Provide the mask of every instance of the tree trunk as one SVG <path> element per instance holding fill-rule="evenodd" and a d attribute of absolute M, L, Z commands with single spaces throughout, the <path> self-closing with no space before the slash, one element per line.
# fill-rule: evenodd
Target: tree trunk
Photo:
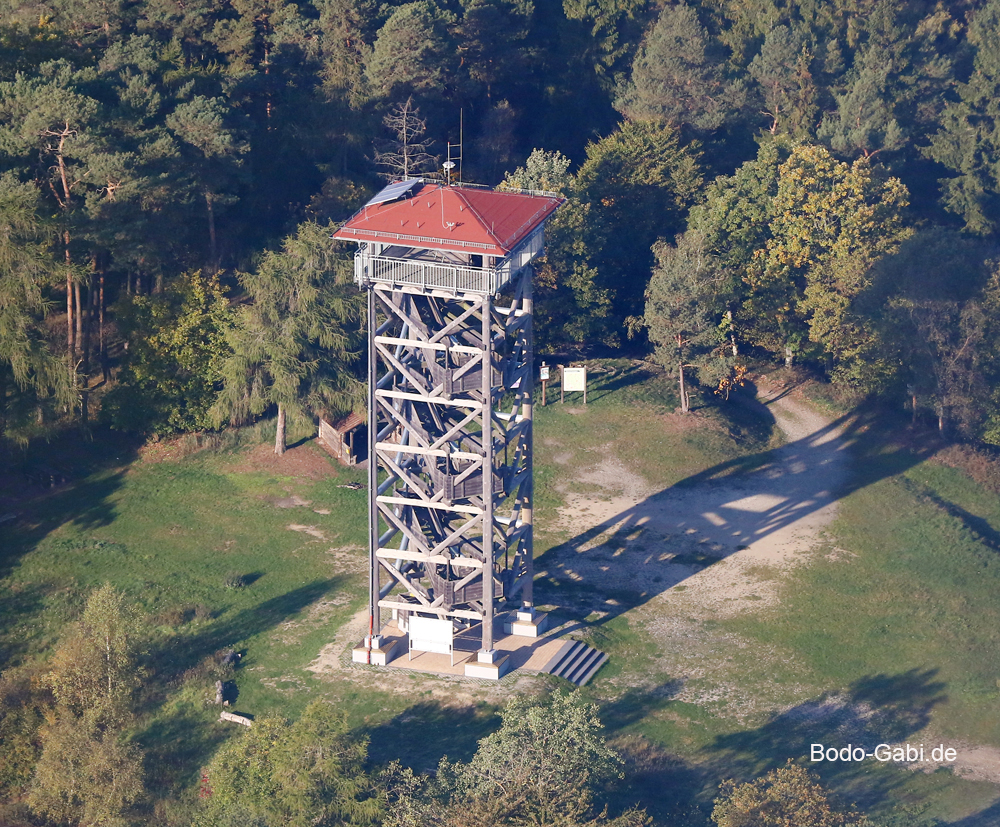
<path fill-rule="evenodd" d="M 103 382 L 107 383 L 109 379 L 108 361 L 105 334 L 105 309 L 106 305 L 105 296 L 105 275 L 102 269 L 99 279 L 99 295 L 98 300 L 99 346 L 102 375 Z"/>
<path fill-rule="evenodd" d="M 679 366 L 679 384 L 681 404 L 681 409 L 683 413 L 689 412 L 689 405 L 688 398 L 685 386 L 684 367 L 682 363 Z"/>
<path fill-rule="evenodd" d="M 75 360 L 75 342 L 74 331 L 72 262 L 69 247 L 70 236 L 68 231 L 64 231 L 63 237 L 66 268 L 66 295 L 67 317 L 67 341 L 69 360 L 72 365 Z"/>
<path fill-rule="evenodd" d="M 279 456 L 284 454 L 286 449 L 286 416 L 285 407 L 279 403 L 278 408 L 277 426 L 274 449 L 274 453 Z"/>
<path fill-rule="evenodd" d="M 83 348 L 83 335 L 82 331 L 83 325 L 82 314 L 81 290 L 78 281 L 74 286 L 75 339 L 77 352 L 81 352 Z"/>
<path fill-rule="evenodd" d="M 210 266 L 213 274 L 217 268 L 217 240 L 214 210 L 213 197 L 211 191 L 206 191 L 205 195 L 208 217 L 208 224 L 210 247 Z"/>
<path fill-rule="evenodd" d="M 90 338 L 90 321 L 93 315 L 92 310 L 93 291 L 89 287 L 85 289 L 77 289 L 77 313 L 78 338 L 81 352 L 83 372 L 85 376 L 89 378 Z"/>

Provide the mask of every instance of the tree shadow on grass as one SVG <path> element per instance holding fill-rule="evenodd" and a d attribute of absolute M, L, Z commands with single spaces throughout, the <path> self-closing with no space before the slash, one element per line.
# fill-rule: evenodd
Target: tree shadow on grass
<path fill-rule="evenodd" d="M 744 782 L 761 776 L 791 759 L 816 772 L 842 802 L 855 803 L 863 810 L 889 810 L 900 800 L 897 792 L 908 782 L 910 770 L 881 766 L 873 758 L 860 762 L 809 762 L 813 742 L 829 747 L 863 746 L 870 753 L 881 743 L 900 743 L 920 732 L 928 724 L 933 708 L 946 700 L 945 684 L 936 679 L 936 670 L 913 670 L 894 675 L 876 674 L 858 679 L 844 693 L 824 695 L 781 712 L 756 729 L 720 735 L 688 761 L 639 735 L 618 735 L 613 742 L 626 759 L 627 787 L 613 794 L 611 804 L 620 808 L 636 803 L 645 808 L 658 824 L 707 824 L 720 783 L 730 777 Z M 669 681 L 652 690 L 633 689 L 602 707 L 602 720 L 612 734 L 657 713 L 669 719 L 681 682 Z M 967 827 L 980 827 L 991 822 L 972 819 Z"/>
<path fill-rule="evenodd" d="M 390 720 L 372 729 L 364 729 L 356 734 L 370 737 L 369 758 L 375 764 L 386 764 L 394 760 L 419 772 L 428 772 L 436 769 L 442 757 L 447 756 L 450 760 L 467 762 L 474 756 L 479 740 L 495 731 L 500 724 L 494 708 L 487 706 L 450 706 L 431 701 L 424 701 L 415 704 Z"/>
<path fill-rule="evenodd" d="M 837 792 L 842 800 L 857 803 L 863 810 L 883 807 L 895 801 L 894 791 L 906 784 L 908 770 L 870 758 L 859 761 L 811 761 L 813 744 L 822 744 L 824 749 L 863 748 L 866 753 L 873 753 L 878 745 L 904 743 L 928 726 L 932 709 L 947 700 L 946 684 L 936 679 L 937 669 L 913 669 L 902 673 L 868 675 L 856 681 L 843 693 L 829 694 L 804 702 L 776 715 L 756 729 L 719 736 L 703 753 L 704 763 L 718 779 L 733 777 L 744 780 L 759 776 L 791 759 L 804 764 Z"/>
<path fill-rule="evenodd" d="M 227 614 L 192 634 L 177 636 L 153 653 L 150 659 L 151 670 L 165 676 L 181 676 L 209 656 L 224 649 L 234 648 L 237 644 L 277 626 L 343 583 L 345 578 L 335 577 L 323 580 L 317 580 L 248 608 L 242 609 L 231 616 Z M 147 699 L 147 704 L 157 704 L 163 697 Z"/>
<path fill-rule="evenodd" d="M 645 382 L 657 374 L 646 366 L 638 365 L 629 365 L 622 368 L 616 367 L 607 368 L 600 373 L 588 374 L 588 402 L 598 401 L 623 389 Z M 549 391 L 558 394 L 558 378 L 553 383 Z M 557 366 L 552 367 L 552 377 L 558 377 L 559 372 Z"/>
<path fill-rule="evenodd" d="M 683 687 L 683 680 L 670 680 L 654 688 L 630 688 L 623 694 L 611 701 L 602 703 L 600 715 L 602 722 L 609 732 L 619 732 L 646 719 L 652 714 L 669 707 L 672 701 Z"/>
<path fill-rule="evenodd" d="M 141 439 L 99 428 L 84 436 L 76 429 L 67 429 L 52 438 L 33 440 L 25 449 L 13 449 L 0 445 L 0 513 L 8 512 L 23 518 L 14 527 L 24 528 L 26 523 L 34 524 L 32 530 L 20 534 L 21 545 L 37 540 L 51 529 L 53 518 L 71 519 L 84 528 L 107 524 L 115 514 L 107 498 L 122 484 L 123 470 L 138 457 L 142 443 Z M 0 533 L 5 534 L 13 527 L 6 524 L 0 526 Z"/>
<path fill-rule="evenodd" d="M 181 790 L 189 789 L 197 782 L 199 770 L 229 735 L 224 725 L 207 723 L 205 714 L 192 705 L 184 705 L 158 717 L 138 736 L 137 741 L 146 753 L 147 766 L 156 770 L 147 774 L 147 786 L 160 797 L 168 796 Z"/>
<path fill-rule="evenodd" d="M 24 620 L 38 615 L 44 608 L 46 595 L 63 585 L 26 584 L 10 579 L 24 557 L 52 532 L 68 522 L 84 530 L 110 525 L 118 515 L 114 497 L 125 482 L 124 468 L 138 457 L 140 441 L 98 430 L 95 439 L 84 439 L 76 429 L 58 435 L 50 441 L 38 439 L 24 449 L 8 450 L 8 446 L 0 445 L 0 515 L 5 518 L 0 525 L 0 582 L 0 627 L 0 668 L 7 667 L 30 651 L 35 639 L 42 639 L 47 632 L 40 623 L 28 624 Z"/>
<path fill-rule="evenodd" d="M 124 472 L 103 472 L 96 475 L 20 502 L 17 506 L 17 519 L 0 526 L 0 578 L 8 577 L 22 556 L 32 550 L 51 532 L 67 522 L 85 530 L 106 526 L 113 522 L 118 514 L 112 496 L 123 486 Z"/>
<path fill-rule="evenodd" d="M 37 615 L 43 609 L 47 589 L 39 584 L 0 584 L 0 670 L 16 663 L 32 649 L 38 639 L 43 638 L 45 633 L 38 623 L 27 627 L 23 626 L 23 618 Z"/>
<path fill-rule="evenodd" d="M 947 827 L 994 827 L 1000 823 L 1000 801 L 997 801 L 987 808 L 979 812 L 948 823 Z"/>
<path fill-rule="evenodd" d="M 929 501 L 953 518 L 957 520 L 981 543 L 993 552 L 1000 554 L 1000 533 L 987 520 L 972 513 L 960 506 L 942 497 L 930 489 L 911 480 L 905 480 L 908 489 L 916 495 Z"/>

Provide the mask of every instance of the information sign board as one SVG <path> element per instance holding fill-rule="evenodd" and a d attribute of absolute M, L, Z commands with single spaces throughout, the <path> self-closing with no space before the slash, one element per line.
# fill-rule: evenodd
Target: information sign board
<path fill-rule="evenodd" d="M 563 369 L 563 390 L 567 392 L 581 392 L 586 390 L 586 367 L 572 368 L 568 367 Z"/>
<path fill-rule="evenodd" d="M 427 618 L 415 615 L 411 615 L 408 622 L 408 628 L 410 659 L 414 650 L 451 655 L 454 666 L 454 651 L 453 647 L 454 629 L 452 620 L 448 619 Z"/>

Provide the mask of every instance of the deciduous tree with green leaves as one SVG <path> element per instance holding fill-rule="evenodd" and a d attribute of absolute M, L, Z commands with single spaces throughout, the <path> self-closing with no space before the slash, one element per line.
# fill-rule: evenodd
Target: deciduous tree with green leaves
<path fill-rule="evenodd" d="M 690 226 L 703 234 L 707 250 L 720 262 L 727 276 L 719 298 L 733 316 L 733 335 L 781 355 L 814 349 L 817 356 L 827 355 L 848 381 L 875 384 L 884 379 L 884 364 L 879 362 L 876 334 L 867 310 L 857 306 L 872 285 L 872 265 L 895 250 L 911 231 L 905 219 L 909 193 L 898 179 L 880 176 L 863 157 L 850 165 L 836 160 L 824 147 L 809 145 L 785 146 L 781 141 L 762 145 L 757 160 L 746 163 L 733 177 L 721 178 L 708 188 L 706 201 L 692 212 Z"/>
<path fill-rule="evenodd" d="M 128 824 L 131 808 L 144 794 L 142 753 L 126 734 L 133 721 L 132 699 L 140 680 L 141 616 L 126 596 L 108 584 L 90 594 L 80 622 L 74 624 L 57 645 L 46 680 L 57 701 L 55 713 L 40 731 L 41 752 L 27 796 L 27 803 L 35 813 L 55 821 L 88 827 L 97 825 L 122 826 Z"/>
<path fill-rule="evenodd" d="M 571 160 L 559 152 L 534 148 L 524 164 L 506 175 L 497 189 L 502 190 L 520 189 L 564 193 L 571 184 L 572 178 L 568 171 Z"/>
<path fill-rule="evenodd" d="M 75 717 L 61 708 L 53 721 L 41 728 L 42 750 L 27 797 L 27 803 L 34 813 L 57 823 L 93 827 L 125 827 L 136 822 L 133 806 L 145 795 L 142 752 L 118 728 L 102 725 L 91 713 Z"/>
<path fill-rule="evenodd" d="M 855 365 L 875 348 L 873 327 L 864 314 L 855 312 L 855 302 L 872 285 L 871 268 L 878 259 L 898 249 L 899 243 L 913 232 L 904 219 L 910 196 L 897 178 L 879 178 L 864 157 L 850 165 L 835 160 L 823 147 L 800 145 L 780 167 L 768 242 L 749 270 L 751 282 L 764 286 L 776 282 L 795 286 L 795 303 L 790 311 L 806 321 L 810 340 L 818 344 L 841 366 Z M 873 374 L 870 382 L 877 382 L 880 369 L 871 364 Z"/>
<path fill-rule="evenodd" d="M 532 824 L 536 827 L 643 827 L 650 822 L 643 810 L 631 809 L 617 817 L 611 817 L 595 803 L 595 793 L 604 785 L 622 777 L 622 758 L 606 744 L 595 705 L 584 702 L 578 693 L 553 695 L 545 704 L 528 698 L 513 698 L 502 711 L 500 730 L 480 741 L 475 755 L 469 763 L 442 761 L 434 779 L 421 778 L 397 768 L 390 775 L 390 811 L 387 823 L 401 827 L 485 827 Z"/>
<path fill-rule="evenodd" d="M 719 827 L 835 827 L 863 827 L 867 820 L 855 811 L 838 809 L 833 805 L 829 792 L 806 770 L 789 762 L 785 765 L 753 781 L 741 784 L 731 780 L 725 781 L 720 788 L 720 796 L 715 799 L 712 820 Z"/>
<path fill-rule="evenodd" d="M 587 207 L 584 243 L 587 264 L 596 274 L 596 289 L 607 291 L 612 303 L 610 318 L 605 320 L 607 342 L 617 342 L 626 318 L 642 316 L 644 294 L 653 260 L 651 248 L 658 238 L 671 236 L 682 229 L 684 219 L 703 182 L 697 152 L 682 144 L 677 130 L 661 122 L 637 121 L 624 123 L 620 129 L 603 139 L 588 146 L 587 158 L 576 175 L 572 199 Z"/>
<path fill-rule="evenodd" d="M 108 584 L 92 592 L 88 598 L 81 620 L 65 634 L 56 648 L 46 680 L 60 706 L 77 716 L 97 711 L 101 720 L 113 721 L 130 712 L 133 695 L 140 682 L 139 658 L 142 653 L 142 617 L 128 597 Z"/>
<path fill-rule="evenodd" d="M 116 309 L 118 325 L 126 346 L 116 384 L 104 397 L 101 416 L 118 430 L 161 435 L 212 428 L 210 412 L 222 387 L 222 367 L 232 352 L 229 338 L 235 315 L 217 276 L 196 272 L 181 275 L 159 294 L 123 298 Z"/>
<path fill-rule="evenodd" d="M 260 717 L 251 728 L 222 747 L 206 770 L 207 786 L 196 825 L 214 827 L 219 824 L 265 824 L 269 827 L 376 827 L 384 808 L 385 796 L 366 770 L 367 741 L 354 739 L 349 735 L 344 715 L 328 702 L 316 701 L 307 706 L 299 719 L 293 723 L 274 717 Z"/>

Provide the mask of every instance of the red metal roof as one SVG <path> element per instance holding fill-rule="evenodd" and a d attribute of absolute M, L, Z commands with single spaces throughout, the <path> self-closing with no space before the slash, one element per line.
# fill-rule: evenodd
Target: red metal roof
<path fill-rule="evenodd" d="M 555 196 L 534 195 L 422 183 L 407 197 L 396 201 L 365 207 L 344 223 L 334 235 L 338 240 L 379 241 L 407 246 L 504 257 L 557 209 L 564 199 Z"/>

